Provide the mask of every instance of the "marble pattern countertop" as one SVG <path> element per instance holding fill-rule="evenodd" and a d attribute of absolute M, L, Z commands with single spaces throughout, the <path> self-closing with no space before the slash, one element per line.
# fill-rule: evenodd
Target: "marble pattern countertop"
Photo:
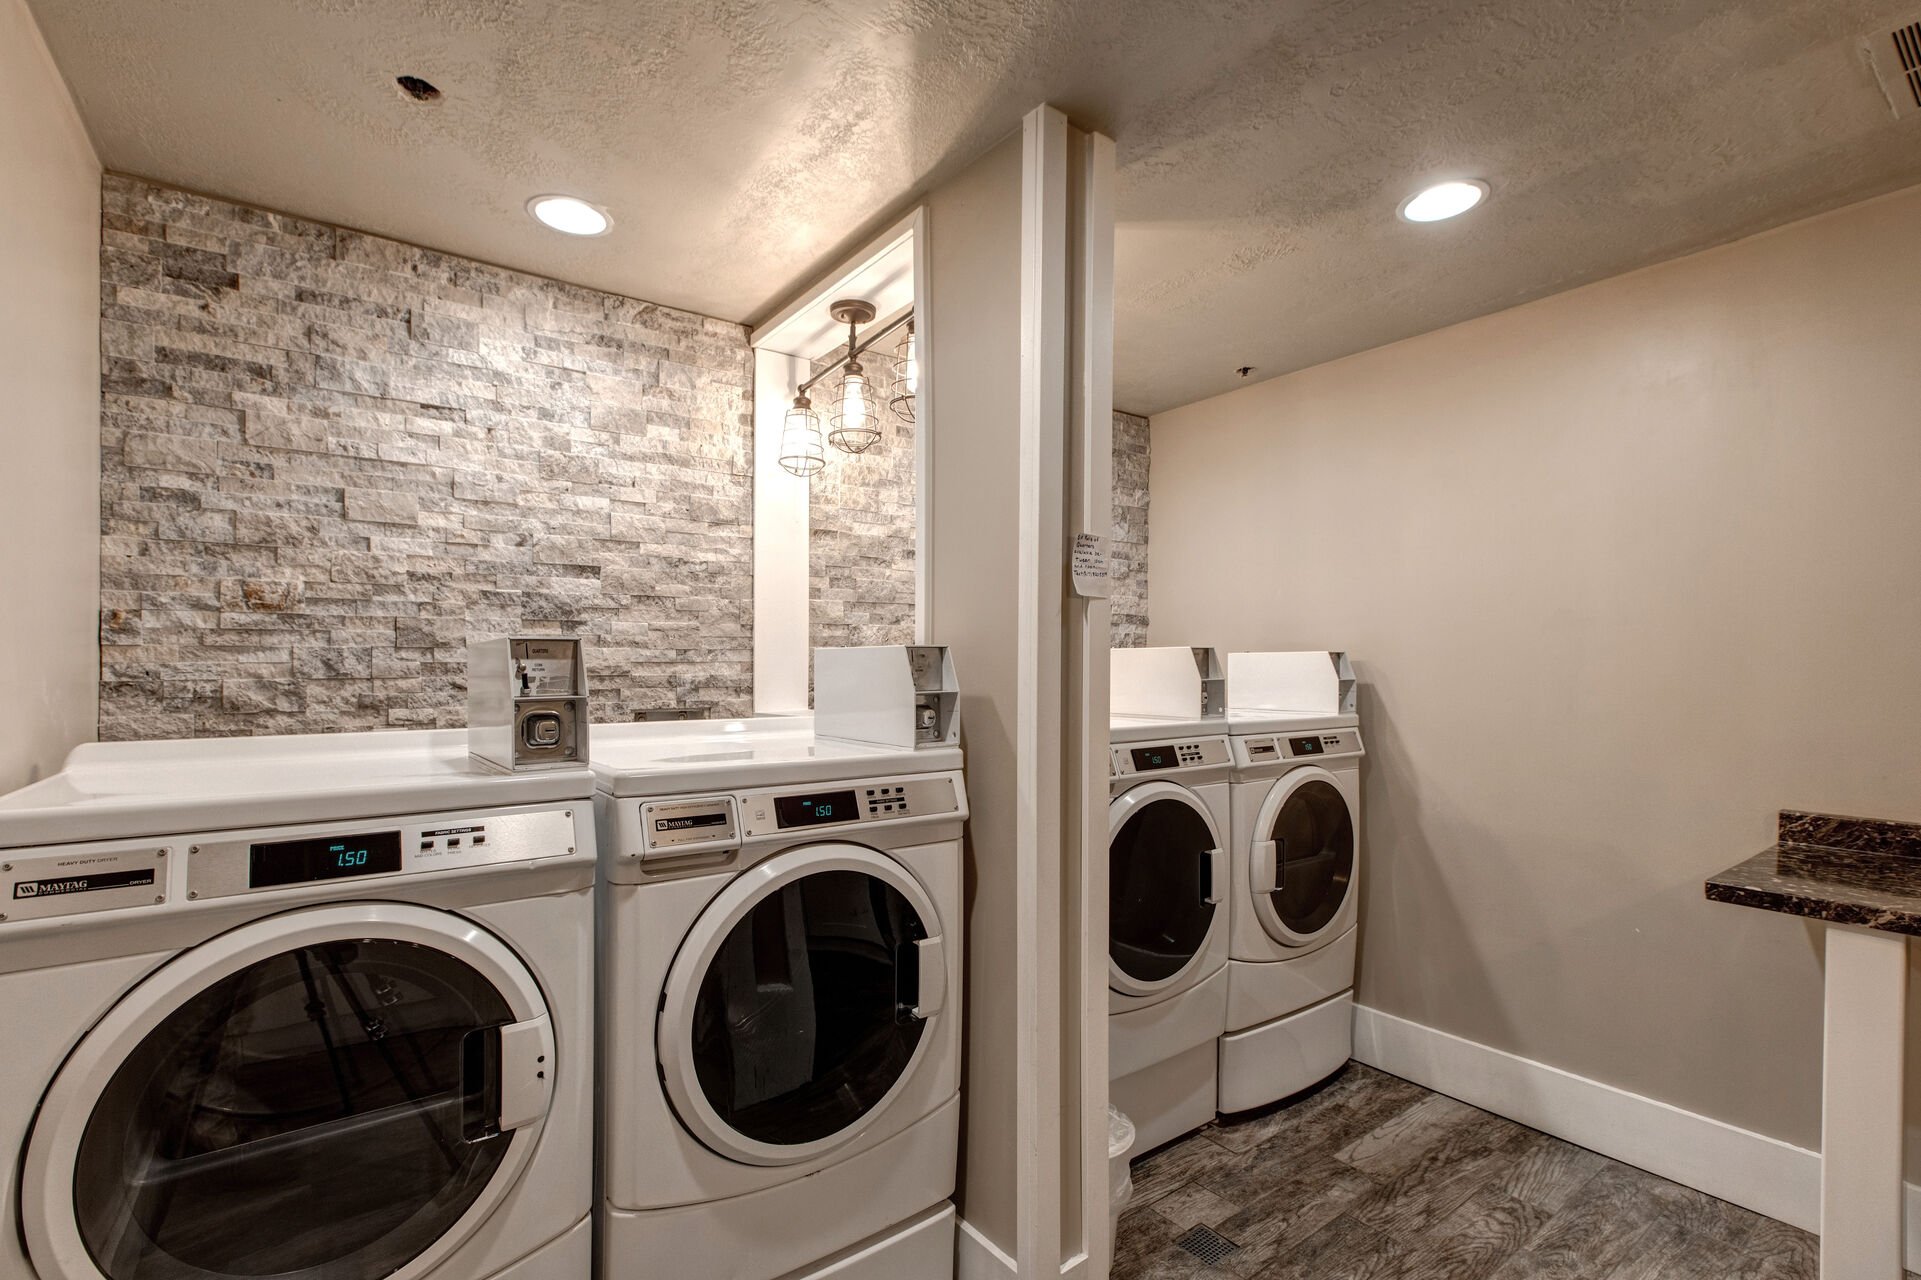
<path fill-rule="evenodd" d="M 1784 811 L 1780 812 L 1778 844 L 1706 880 L 1707 899 L 1815 919 L 1921 937 L 1921 824 Z"/>

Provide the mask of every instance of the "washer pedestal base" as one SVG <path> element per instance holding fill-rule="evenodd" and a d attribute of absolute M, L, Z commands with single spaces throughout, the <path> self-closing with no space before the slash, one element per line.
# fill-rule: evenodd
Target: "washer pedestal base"
<path fill-rule="evenodd" d="M 1316 1084 L 1340 1068 L 1353 1054 L 1353 998 L 1350 990 L 1307 1009 L 1248 1030 L 1224 1036 L 1219 1041 L 1219 1111 L 1225 1114 L 1270 1104 Z"/>
<path fill-rule="evenodd" d="M 1218 1053 L 1217 1042 L 1210 1040 L 1170 1058 L 1110 1082 L 1110 1102 L 1133 1121 L 1137 1132 L 1135 1151 L 1144 1153 L 1212 1121 L 1216 1113 Z"/>
<path fill-rule="evenodd" d="M 723 1200 L 636 1211 L 603 1204 L 600 1226 L 600 1280 L 657 1280 L 661 1277 L 698 1277 L 702 1280 L 777 1280 L 809 1274 L 807 1268 L 865 1243 L 949 1199 L 955 1187 L 960 1103 L 956 1096 L 909 1127 L 881 1143 L 803 1177 Z M 849 1277 L 865 1280 L 865 1273 L 853 1271 Z"/>
<path fill-rule="evenodd" d="M 950 1280 L 954 1276 L 956 1215 L 951 1203 L 942 1203 L 923 1215 L 834 1256 L 780 1278 L 784 1280 Z"/>

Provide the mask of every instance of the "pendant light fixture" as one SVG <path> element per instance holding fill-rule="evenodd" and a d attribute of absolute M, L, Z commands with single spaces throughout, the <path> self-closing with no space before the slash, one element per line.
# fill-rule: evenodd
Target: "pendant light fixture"
<path fill-rule="evenodd" d="M 862 454 L 880 439 L 881 432 L 872 390 L 865 371 L 858 358 L 860 352 L 857 336 L 857 324 L 872 322 L 877 313 L 873 304 L 864 300 L 842 300 L 831 304 L 830 314 L 835 320 L 848 324 L 848 357 L 838 388 L 838 396 L 827 439 L 836 449 L 849 454 Z"/>
<path fill-rule="evenodd" d="M 876 307 L 866 300 L 842 299 L 830 305 L 829 314 L 837 322 L 849 325 L 846 351 L 797 386 L 795 400 L 783 420 L 779 461 L 784 470 L 806 479 L 823 471 L 828 458 L 823 443 L 821 417 L 809 395 L 815 387 L 839 373 L 824 442 L 847 454 L 862 454 L 880 440 L 881 399 L 902 422 L 914 423 L 919 378 L 918 350 L 911 310 L 896 316 L 861 343 L 857 326 L 875 320 Z M 898 329 L 905 329 L 892 354 L 872 356 L 881 364 L 881 379 L 878 387 L 860 360 Z"/>
<path fill-rule="evenodd" d="M 802 391 L 785 415 L 780 446 L 779 462 L 783 469 L 798 477 L 809 478 L 824 469 L 826 462 L 818 414 L 814 411 L 810 398 Z"/>
<path fill-rule="evenodd" d="M 889 407 L 902 421 L 911 424 L 915 422 L 915 408 L 918 389 L 918 357 L 914 324 L 910 318 L 896 348 L 895 359 L 895 375 Z"/>

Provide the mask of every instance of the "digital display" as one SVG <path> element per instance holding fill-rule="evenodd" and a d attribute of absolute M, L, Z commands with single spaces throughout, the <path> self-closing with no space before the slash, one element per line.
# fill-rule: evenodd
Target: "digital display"
<path fill-rule="evenodd" d="M 833 792 L 775 797 L 775 805 L 778 824 L 781 828 L 797 827 L 856 820 L 859 816 L 856 792 L 850 789 Z"/>
<path fill-rule="evenodd" d="M 1290 738 L 1289 743 L 1292 755 L 1296 756 L 1315 755 L 1323 753 L 1323 745 L 1319 738 L 1314 737 Z"/>
<path fill-rule="evenodd" d="M 1132 749 L 1131 754 L 1133 766 L 1138 770 L 1172 768 L 1178 764 L 1173 746 L 1153 746 Z"/>
<path fill-rule="evenodd" d="M 400 833 L 394 830 L 343 837 L 325 837 L 251 845 L 249 888 L 262 888 L 400 871 L 402 864 Z"/>
<path fill-rule="evenodd" d="M 654 824 L 656 832 L 678 831 L 726 825 L 730 815 L 724 811 L 693 815 L 657 818 Z"/>

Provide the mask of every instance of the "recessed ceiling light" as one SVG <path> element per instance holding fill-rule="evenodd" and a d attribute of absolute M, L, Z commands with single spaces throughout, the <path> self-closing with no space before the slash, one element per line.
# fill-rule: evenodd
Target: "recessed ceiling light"
<path fill-rule="evenodd" d="M 1424 189 L 1403 202 L 1399 209 L 1399 216 L 1405 220 L 1420 223 L 1435 222 L 1455 217 L 1472 209 L 1484 201 L 1491 189 L 1485 181 L 1470 179 L 1444 182 Z"/>
<path fill-rule="evenodd" d="M 567 234 L 579 236 L 596 236 L 606 233 L 611 227 L 611 217 L 602 209 L 576 197 L 560 195 L 541 195 L 530 200 L 527 207 L 532 216 L 548 227 Z"/>

